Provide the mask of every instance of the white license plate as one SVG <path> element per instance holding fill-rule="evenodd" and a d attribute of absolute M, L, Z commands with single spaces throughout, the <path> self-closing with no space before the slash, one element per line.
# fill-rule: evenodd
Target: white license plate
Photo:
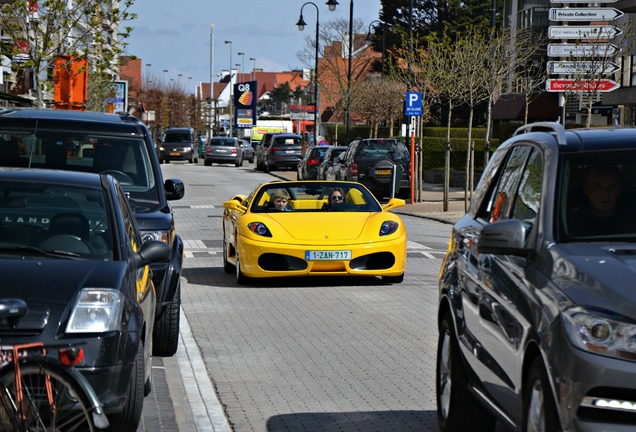
<path fill-rule="evenodd" d="M 228 151 L 225 149 L 216 149 L 215 151 L 218 153 L 225 153 Z"/>
<path fill-rule="evenodd" d="M 291 154 L 295 153 L 295 150 L 286 150 L 285 153 L 287 154 Z"/>
<path fill-rule="evenodd" d="M 351 260 L 351 250 L 327 251 L 314 251 L 310 250 L 305 252 L 305 259 L 309 261 L 318 260 Z"/>

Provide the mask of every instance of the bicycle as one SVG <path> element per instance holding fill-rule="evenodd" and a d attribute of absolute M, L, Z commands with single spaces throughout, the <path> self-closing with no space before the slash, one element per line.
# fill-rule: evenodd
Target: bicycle
<path fill-rule="evenodd" d="M 0 430 L 17 432 L 46 431 L 92 431 L 108 428 L 109 423 L 93 389 L 88 382 L 73 366 L 81 362 L 83 358 L 83 349 L 77 345 L 48 345 L 38 342 L 8 346 L 0 346 Z M 26 303 L 20 299 L 0 299 L 0 320 L 11 329 L 16 329 L 20 319 L 26 315 L 28 309 Z M 48 354 L 55 351 L 58 355 L 58 360 Z"/>

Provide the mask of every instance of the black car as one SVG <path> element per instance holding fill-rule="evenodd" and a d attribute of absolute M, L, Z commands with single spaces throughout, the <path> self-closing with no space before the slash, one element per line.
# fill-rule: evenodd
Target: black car
<path fill-rule="evenodd" d="M 170 249 L 165 243 L 157 241 L 143 241 L 126 194 L 112 175 L 46 170 L 13 169 L 1 168 L 0 173 L 0 271 L 3 275 L 2 296 L 20 298 L 27 302 L 28 312 L 15 328 L 0 322 L 0 337 L 3 344 L 42 342 L 46 344 L 81 344 L 85 353 L 83 362 L 76 367 L 89 381 L 109 418 L 113 431 L 135 431 L 140 420 L 144 396 L 151 391 L 153 324 L 157 301 L 151 280 L 149 264 L 169 261 Z"/>
<path fill-rule="evenodd" d="M 264 163 L 265 155 L 272 141 L 272 139 L 275 135 L 284 132 L 266 132 L 262 137 L 260 144 L 256 146 L 255 150 L 255 154 L 256 162 L 255 169 L 260 170 L 264 170 Z"/>
<path fill-rule="evenodd" d="M 372 139 L 356 139 L 350 143 L 346 152 L 340 156 L 339 167 L 341 172 L 337 178 L 341 180 L 352 181 L 357 181 L 363 184 L 379 199 L 395 196 L 409 197 L 411 193 L 410 170 L 410 153 L 403 141 L 396 139 L 376 138 Z M 394 181 L 394 169 L 395 171 L 395 184 Z"/>
<path fill-rule="evenodd" d="M 328 148 L 327 146 L 316 146 L 314 147 L 308 147 L 302 157 L 298 162 L 297 167 L 297 180 L 316 180 L 318 175 L 318 167 L 322 161 L 327 152 Z"/>
<path fill-rule="evenodd" d="M 199 138 L 196 132 L 191 128 L 169 128 L 164 132 L 161 144 L 159 146 L 159 155 L 160 163 L 174 161 L 187 161 L 190 163 L 198 163 L 199 145 Z"/>
<path fill-rule="evenodd" d="M 181 199 L 185 193 L 183 181 L 176 179 L 163 180 L 161 168 L 150 134 L 143 123 L 131 115 L 57 110 L 15 109 L 2 109 L 0 113 L 0 166 L 47 168 L 112 174 L 120 183 L 122 188 L 129 198 L 144 241 L 159 240 L 168 244 L 171 248 L 170 262 L 156 263 L 151 266 L 153 281 L 157 295 L 157 306 L 153 335 L 153 354 L 157 356 L 169 356 L 175 353 L 178 346 L 181 297 L 180 292 L 180 278 L 183 260 L 183 243 L 175 228 L 174 217 L 168 201 Z"/>
<path fill-rule="evenodd" d="M 469 211 L 453 227 L 449 247 L 440 272 L 438 317 L 439 333 L 436 380 L 438 420 L 442 431 L 494 431 L 496 422 L 512 430 L 535 431 L 636 431 L 636 298 L 633 291 L 636 274 L 636 129 L 565 129 L 558 122 L 525 125 L 495 151 L 474 193 Z"/>
<path fill-rule="evenodd" d="M 263 157 L 262 168 L 265 173 L 282 168 L 296 169 L 298 162 L 301 157 L 302 143 L 302 138 L 299 134 L 284 133 L 280 133 L 272 136 L 270 144 L 264 152 Z"/>

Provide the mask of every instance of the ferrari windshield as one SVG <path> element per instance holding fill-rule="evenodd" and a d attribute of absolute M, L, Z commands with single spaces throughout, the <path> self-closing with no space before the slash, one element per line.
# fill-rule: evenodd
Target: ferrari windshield
<path fill-rule="evenodd" d="M 256 191 L 251 202 L 251 213 L 261 213 L 282 211 L 311 212 L 329 211 L 336 212 L 378 212 L 382 211 L 380 204 L 366 188 L 359 184 L 347 182 L 323 181 L 303 181 L 299 182 L 277 182 L 264 185 Z"/>

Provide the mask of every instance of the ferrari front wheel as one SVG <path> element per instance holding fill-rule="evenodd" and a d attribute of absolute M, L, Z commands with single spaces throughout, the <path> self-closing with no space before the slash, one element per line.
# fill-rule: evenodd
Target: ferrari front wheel
<path fill-rule="evenodd" d="M 240 285 L 245 285 L 249 284 L 250 280 L 250 278 L 244 275 L 241 269 L 239 256 L 237 254 L 235 267 L 236 269 L 236 275 L 237 283 Z"/>
<path fill-rule="evenodd" d="M 228 249 L 227 242 L 224 235 L 223 244 L 223 265 L 225 273 L 231 274 L 234 270 L 234 266 L 228 261 Z"/>

